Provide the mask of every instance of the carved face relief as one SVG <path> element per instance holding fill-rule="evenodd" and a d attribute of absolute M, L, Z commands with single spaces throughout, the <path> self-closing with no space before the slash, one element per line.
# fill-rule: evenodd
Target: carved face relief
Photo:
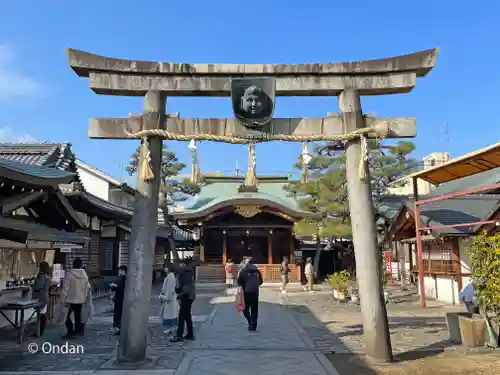
<path fill-rule="evenodd" d="M 265 111 L 266 104 L 266 100 L 265 95 L 262 91 L 262 89 L 256 86 L 249 86 L 245 91 L 241 99 L 241 104 L 240 106 L 241 110 L 245 112 L 251 116 L 258 116 Z"/>
<path fill-rule="evenodd" d="M 258 131 L 262 131 L 263 127 L 271 122 L 274 109 L 276 83 L 274 78 L 264 77 L 245 77 L 231 79 L 231 93 L 233 112 L 238 121 L 246 127 Z"/>

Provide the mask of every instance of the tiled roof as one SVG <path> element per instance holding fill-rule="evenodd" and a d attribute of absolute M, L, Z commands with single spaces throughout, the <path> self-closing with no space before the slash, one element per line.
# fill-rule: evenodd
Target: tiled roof
<path fill-rule="evenodd" d="M 77 232 L 69 232 L 58 230 L 42 224 L 18 219 L 8 218 L 1 217 L 0 220 L 0 226 L 21 234 L 27 237 L 28 240 L 55 242 L 67 242 L 81 244 L 85 243 L 88 239 L 87 237 L 81 235 Z"/>
<path fill-rule="evenodd" d="M 432 226 L 471 223 L 488 219 L 500 203 L 500 195 L 485 194 L 483 195 L 470 195 L 423 204 L 420 211 L 422 222 L 427 226 Z M 434 229 L 434 231 L 440 234 L 474 234 L 479 227 L 475 225 L 470 227 L 442 228 Z M 407 206 L 413 213 L 413 206 L 412 202 L 408 201 Z"/>
<path fill-rule="evenodd" d="M 14 160 L 4 159 L 0 157 L 0 168 L 4 168 L 21 174 L 28 175 L 39 178 L 48 179 L 66 179 L 70 182 L 72 178 L 77 176 L 73 173 L 68 172 L 61 170 L 37 165 L 27 164 Z"/>
<path fill-rule="evenodd" d="M 258 176 L 259 181 L 258 186 L 258 192 L 254 193 L 239 193 L 238 190 L 244 180 L 243 177 L 224 176 L 216 177 L 210 176 L 207 180 L 207 184 L 202 187 L 195 204 L 184 212 L 196 212 L 214 205 L 223 201 L 241 198 L 250 199 L 263 199 L 272 201 L 295 210 L 299 210 L 298 202 L 295 198 L 288 196 L 286 192 L 283 188 L 290 182 L 286 177 L 278 176 Z"/>
<path fill-rule="evenodd" d="M 77 191 L 66 194 L 67 198 L 69 199 L 70 203 L 80 211 L 85 212 L 85 208 L 89 205 L 97 208 L 100 212 L 104 212 L 121 217 L 126 221 L 132 220 L 133 210 L 123 206 L 117 205 L 102 199 L 91 194 L 86 192 Z"/>
<path fill-rule="evenodd" d="M 429 195 L 436 196 L 477 188 L 482 186 L 496 183 L 500 182 L 500 168 L 497 168 L 477 174 L 473 175 L 453 181 L 441 184 L 431 191 Z"/>
<path fill-rule="evenodd" d="M 81 190 L 84 188 L 77 174 L 75 156 L 72 151 L 70 143 L 40 143 L 26 144 L 4 143 L 0 143 L 0 158 L 35 166 L 41 166 L 53 168 L 68 172 L 76 173 L 76 177 L 75 181 Z"/>
<path fill-rule="evenodd" d="M 384 196 L 378 199 L 375 205 L 377 212 L 386 219 L 391 220 L 395 218 L 399 212 L 402 206 L 409 200 L 409 196 L 388 195 L 390 196 Z"/>
<path fill-rule="evenodd" d="M 46 143 L 22 144 L 0 143 L 0 157 L 4 159 L 13 160 L 27 164 L 51 167 L 54 167 L 63 170 L 67 170 L 69 165 L 74 157 L 72 154 L 69 143 Z"/>

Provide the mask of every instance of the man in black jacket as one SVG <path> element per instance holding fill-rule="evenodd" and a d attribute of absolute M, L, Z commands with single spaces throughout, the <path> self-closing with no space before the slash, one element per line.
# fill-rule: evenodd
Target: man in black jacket
<path fill-rule="evenodd" d="M 195 288 L 195 284 L 194 269 L 190 263 L 187 260 L 185 264 L 180 266 L 178 271 L 177 280 L 176 292 L 178 296 L 179 304 L 178 327 L 176 335 L 171 341 L 175 343 L 184 339 L 189 340 L 194 340 L 194 332 L 191 309 L 196 297 Z M 184 325 L 186 324 L 187 332 L 186 336 L 183 336 L 184 330 Z"/>
<path fill-rule="evenodd" d="M 119 274 L 118 278 L 116 282 L 111 284 L 111 288 L 114 292 L 113 303 L 114 301 L 113 320 L 113 326 L 116 330 L 115 335 L 119 335 L 120 333 L 121 321 L 123 309 L 125 291 L 125 287 L 127 272 L 127 266 L 123 265 L 119 267 Z"/>
<path fill-rule="evenodd" d="M 259 269 L 252 262 L 252 258 L 247 258 L 246 262 L 239 274 L 237 282 L 243 291 L 245 306 L 243 313 L 248 323 L 248 331 L 256 331 L 257 326 L 258 314 L 259 289 L 263 282 L 262 275 Z"/>

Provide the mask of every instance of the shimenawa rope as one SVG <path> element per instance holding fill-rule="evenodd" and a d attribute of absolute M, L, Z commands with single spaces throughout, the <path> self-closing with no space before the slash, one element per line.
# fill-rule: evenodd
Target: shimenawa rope
<path fill-rule="evenodd" d="M 146 139 L 148 137 L 158 137 L 169 140 L 184 141 L 208 141 L 221 142 L 233 144 L 239 144 L 260 143 L 274 141 L 303 142 L 318 141 L 346 141 L 358 138 L 361 138 L 361 151 L 359 168 L 358 172 L 361 179 L 366 178 L 366 163 L 368 154 L 366 136 L 374 133 L 380 139 L 386 138 L 389 132 L 389 125 L 385 122 L 381 127 L 380 123 L 377 127 L 371 126 L 358 129 L 349 133 L 338 135 L 297 135 L 275 134 L 264 134 L 257 136 L 251 136 L 247 137 L 206 134 L 183 135 L 160 129 L 154 129 L 144 130 L 133 133 L 126 128 L 123 129 L 126 136 L 131 139 L 136 138 L 143 138 L 142 147 L 147 147 L 141 154 L 141 158 L 140 179 L 146 181 L 154 179 L 154 175 L 150 163 L 150 157 Z M 147 163 L 147 167 L 143 169 L 144 163 Z M 148 158 L 143 161 L 143 157 Z"/>

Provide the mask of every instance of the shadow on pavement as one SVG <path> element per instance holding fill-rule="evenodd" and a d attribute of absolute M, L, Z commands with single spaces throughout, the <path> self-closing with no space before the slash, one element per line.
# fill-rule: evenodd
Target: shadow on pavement
<path fill-rule="evenodd" d="M 336 369 L 340 375 L 375 375 L 379 373 L 375 364 L 366 357 L 364 353 L 354 352 L 342 342 L 341 338 L 349 336 L 363 336 L 363 324 L 346 324 L 341 331 L 331 332 L 327 325 L 334 323 L 342 323 L 339 319 L 335 320 L 335 314 L 331 313 L 333 320 L 321 321 L 306 303 L 300 305 L 289 305 L 285 307 L 292 311 L 318 349 L 322 351 Z M 412 329 L 430 329 L 425 332 L 429 334 L 434 333 L 433 329 L 446 329 L 446 321 L 444 316 L 413 316 L 405 317 L 389 316 L 389 328 L 392 335 L 397 328 Z M 429 345 L 402 352 L 393 347 L 394 357 L 394 365 L 403 361 L 412 361 L 435 356 L 442 353 L 449 347 L 454 345 L 448 340 L 442 340 Z M 385 367 L 391 367 L 391 364 L 385 364 Z M 332 304 L 338 303 L 331 299 Z"/>

